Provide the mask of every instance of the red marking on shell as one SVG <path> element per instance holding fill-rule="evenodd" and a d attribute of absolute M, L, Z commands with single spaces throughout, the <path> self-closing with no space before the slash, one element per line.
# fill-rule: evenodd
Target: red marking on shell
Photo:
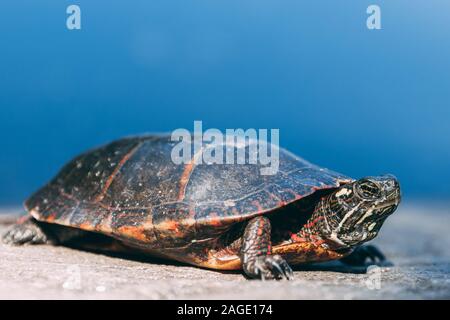
<path fill-rule="evenodd" d="M 163 226 L 164 229 L 171 231 L 179 232 L 179 226 L 178 222 L 171 220 L 167 221 L 166 221 L 160 224 L 159 226 Z"/>
<path fill-rule="evenodd" d="M 254 200 L 253 202 L 252 200 L 252 204 L 256 207 L 258 212 L 264 211 L 264 208 L 263 208 L 258 200 Z"/>
<path fill-rule="evenodd" d="M 56 220 L 56 216 L 57 216 L 56 212 L 53 212 L 49 214 L 45 219 L 46 222 L 54 222 Z"/>
<path fill-rule="evenodd" d="M 99 195 L 95 198 L 94 202 L 98 202 L 102 201 L 107 191 L 120 170 L 123 166 L 132 156 L 139 148 L 141 146 L 141 142 L 132 149 L 123 157 L 115 168 L 113 172 L 109 177 Z"/>
<path fill-rule="evenodd" d="M 118 232 L 122 235 L 123 235 L 132 239 L 136 239 L 141 241 L 144 242 L 148 241 L 147 237 L 145 235 L 144 231 L 145 231 L 143 227 L 127 226 L 123 226 L 119 228 L 118 227 Z"/>
<path fill-rule="evenodd" d="M 269 198 L 273 200 L 279 200 L 279 197 L 278 197 L 273 194 L 269 192 L 268 191 Z"/>
<path fill-rule="evenodd" d="M 193 158 L 190 163 L 186 164 L 183 172 L 179 182 L 179 187 L 178 200 L 180 201 L 184 199 L 185 195 L 186 188 L 188 181 L 189 183 L 190 176 L 193 170 L 194 167 Z"/>
<path fill-rule="evenodd" d="M 184 170 L 182 174 L 179 182 L 179 186 L 178 201 L 182 201 L 184 199 L 187 185 L 190 179 L 190 177 L 195 167 L 196 163 L 196 159 L 201 156 L 203 152 L 203 148 L 202 148 L 195 154 L 194 154 L 190 161 L 190 162 L 185 165 Z"/>
<path fill-rule="evenodd" d="M 215 226 L 220 226 L 222 223 L 220 218 L 219 218 L 217 213 L 215 212 L 211 212 L 209 216 L 210 220 L 209 221 L 210 225 Z"/>
<path fill-rule="evenodd" d="M 80 229 L 85 230 L 95 230 L 94 226 L 90 223 L 88 222 L 84 222 L 79 225 L 79 227 Z"/>

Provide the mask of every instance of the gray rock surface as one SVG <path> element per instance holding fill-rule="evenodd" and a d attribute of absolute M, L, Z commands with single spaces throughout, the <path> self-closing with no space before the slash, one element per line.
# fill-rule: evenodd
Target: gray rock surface
<path fill-rule="evenodd" d="M 12 247 L 0 244 L 0 298 L 5 299 L 177 299 L 423 299 L 450 298 L 450 207 L 425 204 L 401 205 L 397 213 L 390 217 L 375 242 L 393 263 L 392 267 L 371 267 L 367 273 L 365 268 L 348 268 L 338 263 L 331 263 L 299 268 L 295 272 L 295 280 L 288 282 L 266 282 L 246 280 L 239 272 L 224 273 L 158 261 L 140 261 L 126 257 L 115 257 L 62 247 L 36 246 Z M 0 233 L 4 231 L 13 220 L 12 215 L 0 214 Z M 14 210 L 2 210 L 11 214 Z"/>

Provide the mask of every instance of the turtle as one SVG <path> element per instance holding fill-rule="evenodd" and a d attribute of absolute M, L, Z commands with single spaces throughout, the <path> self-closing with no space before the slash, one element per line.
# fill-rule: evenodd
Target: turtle
<path fill-rule="evenodd" d="M 2 237 L 4 242 L 12 245 L 33 244 L 74 245 L 101 250 L 140 254 L 173 260 L 198 267 L 219 270 L 241 270 L 248 279 L 293 279 L 292 265 L 339 260 L 348 265 L 363 265 L 386 262 L 384 255 L 375 247 L 365 243 L 376 236 L 387 217 L 397 209 L 401 199 L 399 181 L 392 175 L 368 176 L 357 180 L 311 163 L 278 146 L 278 170 L 272 174 L 261 174 L 262 163 L 200 163 L 193 159 L 213 145 L 208 143 L 186 163 L 173 163 L 171 154 L 176 142 L 168 135 L 155 135 L 148 134 L 122 138 L 87 151 L 67 163 L 54 178 L 28 198 L 24 204 L 26 212 Z M 247 156 L 256 142 L 248 139 L 246 143 L 225 145 L 229 150 L 244 151 Z"/>

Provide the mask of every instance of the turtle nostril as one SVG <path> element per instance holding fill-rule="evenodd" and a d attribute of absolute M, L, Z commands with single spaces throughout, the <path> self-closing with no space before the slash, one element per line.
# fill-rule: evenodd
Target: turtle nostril
<path fill-rule="evenodd" d="M 394 190 L 398 188 L 398 184 L 396 180 L 392 179 L 393 180 L 389 180 L 388 183 L 388 187 L 389 189 Z"/>
<path fill-rule="evenodd" d="M 400 188 L 399 183 L 395 180 L 390 180 L 392 181 L 388 181 L 386 185 L 386 189 L 387 198 L 394 199 L 401 197 L 400 196 Z"/>
<path fill-rule="evenodd" d="M 384 181 L 384 185 L 387 190 L 395 190 L 399 189 L 399 185 L 398 181 L 395 176 L 391 175 L 386 175 Z"/>

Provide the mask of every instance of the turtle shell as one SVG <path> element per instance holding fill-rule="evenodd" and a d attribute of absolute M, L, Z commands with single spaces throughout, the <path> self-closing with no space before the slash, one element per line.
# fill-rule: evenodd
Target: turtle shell
<path fill-rule="evenodd" d="M 27 200 L 25 206 L 32 216 L 38 220 L 105 234 L 123 240 L 153 248 L 180 247 L 189 243 L 217 237 L 224 233 L 233 225 L 258 215 L 273 213 L 277 209 L 322 189 L 333 189 L 353 179 L 312 164 L 283 149 L 279 148 L 279 170 L 274 175 L 262 175 L 260 169 L 265 166 L 258 164 L 197 164 L 193 161 L 186 164 L 175 164 L 171 159 L 171 153 L 176 142 L 171 141 L 170 136 L 138 136 L 119 140 L 80 155 L 64 166 L 57 176 Z M 248 155 L 252 141 L 247 141 L 245 145 L 228 147 L 243 151 Z"/>

